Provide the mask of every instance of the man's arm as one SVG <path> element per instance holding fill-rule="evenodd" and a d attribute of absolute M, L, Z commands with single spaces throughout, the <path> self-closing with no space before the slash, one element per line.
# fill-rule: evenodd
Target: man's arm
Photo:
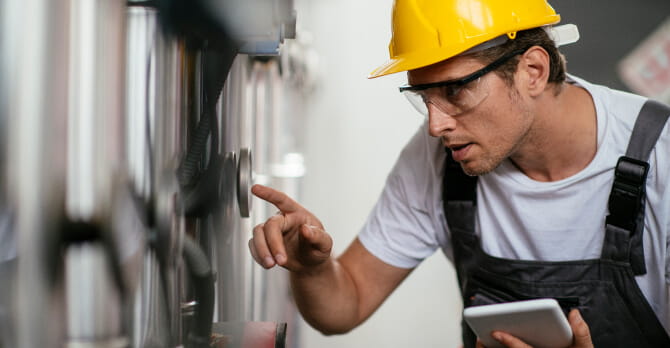
<path fill-rule="evenodd" d="M 326 334 L 344 333 L 354 328 L 368 318 L 411 271 L 386 264 L 374 256 L 356 239 L 340 257 L 336 259 L 330 254 L 332 247 L 332 239 L 325 231 L 320 221 L 308 211 L 283 193 L 264 186 L 256 185 L 251 189 L 255 195 L 275 205 L 280 211 L 264 223 L 254 227 L 254 235 L 249 244 L 251 254 L 258 263 L 267 269 L 279 264 L 290 271 L 294 298 L 299 309 L 306 321 L 318 330 Z"/>
<path fill-rule="evenodd" d="M 411 269 L 398 268 L 385 263 L 373 255 L 356 239 L 338 259 L 331 259 L 325 263 L 323 268 L 313 273 L 291 273 L 291 282 L 296 303 L 306 321 L 324 334 L 333 334 L 344 333 L 356 327 L 368 318 L 409 274 Z"/>

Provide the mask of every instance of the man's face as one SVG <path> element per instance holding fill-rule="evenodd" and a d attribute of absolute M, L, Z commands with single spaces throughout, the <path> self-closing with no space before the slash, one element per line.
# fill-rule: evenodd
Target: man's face
<path fill-rule="evenodd" d="M 483 175 L 495 169 L 504 159 L 513 155 L 524 142 L 532 125 L 533 115 L 518 90 L 513 86 L 508 86 L 496 73 L 488 73 L 480 78 L 472 92 L 484 97 L 481 102 L 471 109 L 455 116 L 450 115 L 439 102 L 427 102 L 429 118 L 429 132 L 431 136 L 440 137 L 445 145 L 451 149 L 454 160 L 460 163 L 467 175 Z M 415 85 L 459 79 L 483 67 L 481 62 L 469 57 L 456 57 L 443 62 L 409 72 L 408 77 L 410 85 Z"/>

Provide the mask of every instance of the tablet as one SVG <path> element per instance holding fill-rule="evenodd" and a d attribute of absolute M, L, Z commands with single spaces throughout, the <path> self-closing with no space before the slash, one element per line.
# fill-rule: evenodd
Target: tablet
<path fill-rule="evenodd" d="M 572 330 L 557 301 L 553 299 L 537 299 L 531 300 L 469 307 L 464 310 L 464 319 L 487 348 L 504 347 L 490 335 L 494 331 L 501 331 L 506 332 L 522 340 L 526 343 L 537 348 L 556 348 L 569 346 L 572 342 Z"/>

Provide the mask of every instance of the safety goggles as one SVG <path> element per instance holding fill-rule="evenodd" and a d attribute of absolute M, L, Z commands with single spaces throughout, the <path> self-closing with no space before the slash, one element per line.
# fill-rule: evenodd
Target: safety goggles
<path fill-rule="evenodd" d="M 432 104 L 443 112 L 451 116 L 456 116 L 469 111 L 481 103 L 489 95 L 489 90 L 481 80 L 483 76 L 501 66 L 516 55 L 523 54 L 528 48 L 513 51 L 503 56 L 484 67 L 460 79 L 431 83 L 415 85 L 407 85 L 399 87 L 400 91 L 421 114 L 428 116 L 428 104 Z"/>

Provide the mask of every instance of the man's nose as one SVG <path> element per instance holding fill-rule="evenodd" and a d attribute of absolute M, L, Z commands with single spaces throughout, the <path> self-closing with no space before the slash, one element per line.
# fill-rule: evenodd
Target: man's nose
<path fill-rule="evenodd" d="M 427 103 L 429 123 L 429 134 L 434 137 L 439 137 L 443 135 L 447 132 L 452 131 L 456 128 L 457 120 L 452 116 L 443 111 L 432 103 Z"/>

